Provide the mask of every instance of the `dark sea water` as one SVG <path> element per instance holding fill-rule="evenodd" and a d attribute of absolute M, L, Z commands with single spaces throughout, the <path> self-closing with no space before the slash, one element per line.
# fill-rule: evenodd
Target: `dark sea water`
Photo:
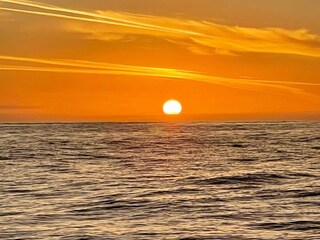
<path fill-rule="evenodd" d="M 0 239 L 191 239 L 320 239 L 320 122 L 280 122 L 276 123 L 98 123 L 76 124 L 0 124 Z"/>

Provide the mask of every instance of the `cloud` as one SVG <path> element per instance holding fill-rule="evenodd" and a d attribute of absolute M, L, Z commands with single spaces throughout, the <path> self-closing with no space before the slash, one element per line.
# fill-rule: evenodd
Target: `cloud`
<path fill-rule="evenodd" d="M 168 68 L 161 68 L 107 63 L 90 61 L 86 61 L 66 59 L 54 59 L 34 58 L 0 55 L 0 60 L 5 63 L 0 64 L 0 70 L 5 71 L 22 71 L 43 72 L 89 74 L 112 75 L 134 76 L 145 77 L 151 77 L 164 78 L 174 80 L 183 80 L 200 82 L 223 86 L 226 87 L 243 89 L 257 91 L 265 91 L 268 87 L 269 92 L 278 94 L 289 93 L 297 95 L 314 102 L 320 103 L 319 96 L 310 94 L 298 86 L 311 86 L 320 87 L 319 83 L 296 82 L 282 81 L 274 81 L 253 79 L 233 78 L 228 78 L 212 76 L 196 72 L 178 69 Z"/>
<path fill-rule="evenodd" d="M 126 35 L 144 35 L 162 38 L 171 41 L 184 47 L 197 54 L 214 54 L 235 55 L 246 52 L 259 53 L 271 53 L 299 55 L 313 57 L 320 57 L 320 36 L 318 35 L 309 33 L 306 29 L 302 29 L 293 31 L 280 28 L 254 28 L 224 25 L 206 21 L 197 21 L 189 19 L 133 14 L 121 12 L 107 11 L 101 11 L 91 12 L 59 7 L 38 2 L 19 0 L 0 0 L 3 3 L 9 4 L 12 7 L 0 7 L 0 9 L 7 11 L 38 15 L 73 20 L 75 20 L 66 25 L 67 30 L 86 34 L 88 38 L 97 39 L 104 41 L 116 41 L 126 39 Z"/>

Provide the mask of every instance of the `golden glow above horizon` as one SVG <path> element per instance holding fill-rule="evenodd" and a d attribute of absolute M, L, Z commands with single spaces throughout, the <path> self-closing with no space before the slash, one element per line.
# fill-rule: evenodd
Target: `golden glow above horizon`
<path fill-rule="evenodd" d="M 180 114 L 182 110 L 182 106 L 180 102 L 176 100 L 169 100 L 165 102 L 163 106 L 163 112 L 167 115 L 178 115 Z"/>
<path fill-rule="evenodd" d="M 320 119 L 320 33 L 319 20 L 320 2 L 305 3 L 282 0 L 280 4 L 274 1 L 262 0 L 255 4 L 255 14 L 251 14 L 253 5 L 248 0 L 212 1 L 172 0 L 153 1 L 147 4 L 140 0 L 133 6 L 131 0 L 90 1 L 0 0 L 0 29 L 1 33 L 0 56 L 0 121 L 49 121 L 70 120 L 74 121 L 93 120 L 113 120 L 117 121 L 138 120 L 161 120 L 162 111 L 156 107 L 168 95 L 175 96 L 186 105 L 183 116 L 201 116 L 196 119 L 235 119 L 240 116 L 245 119 L 269 118 L 280 119 L 285 118 Z M 273 18 L 268 18 L 271 10 Z M 305 12 L 310 13 L 305 19 Z"/>

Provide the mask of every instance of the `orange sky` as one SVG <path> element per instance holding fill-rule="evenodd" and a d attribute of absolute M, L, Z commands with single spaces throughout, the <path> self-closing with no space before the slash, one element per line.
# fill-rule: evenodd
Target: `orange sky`
<path fill-rule="evenodd" d="M 242 0 L 200 0 L 196 1 L 188 0 L 109 0 L 30 1 L 20 0 L 0 0 L 0 122 L 80 121 L 143 121 L 190 120 L 320 120 L 320 24 L 320 1 L 290 0 Z M 183 115 L 174 118 L 162 115 L 162 103 L 171 98 L 180 100 L 183 106 Z"/>

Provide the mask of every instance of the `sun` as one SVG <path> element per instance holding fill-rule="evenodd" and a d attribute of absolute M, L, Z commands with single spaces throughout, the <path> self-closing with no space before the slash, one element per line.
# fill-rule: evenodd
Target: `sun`
<path fill-rule="evenodd" d="M 168 115 L 176 115 L 180 114 L 182 110 L 182 106 L 179 101 L 175 100 L 169 100 L 165 102 L 163 106 L 163 112 Z"/>

